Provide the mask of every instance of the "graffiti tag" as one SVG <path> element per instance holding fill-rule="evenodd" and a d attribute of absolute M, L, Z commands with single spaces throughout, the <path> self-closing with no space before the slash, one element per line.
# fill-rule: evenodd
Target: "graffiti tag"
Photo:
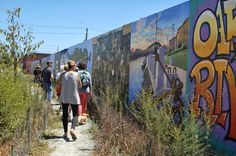
<path fill-rule="evenodd" d="M 235 53 L 235 44 L 234 37 L 236 37 L 236 19 L 235 15 L 236 5 L 236 0 L 229 0 L 225 1 L 218 1 L 217 5 L 215 10 L 207 9 L 202 12 L 197 19 L 194 27 L 193 36 L 193 50 L 199 61 L 195 64 L 190 73 L 191 82 L 195 81 L 194 102 L 194 111 L 197 116 L 200 116 L 201 111 L 203 110 L 207 112 L 207 116 L 211 118 L 211 124 L 218 124 L 225 128 L 226 128 L 226 121 L 227 115 L 229 118 L 229 126 L 226 138 L 236 140 L 236 89 L 235 76 L 234 69 L 232 64 L 235 63 L 235 59 L 232 59 L 232 57 Z M 229 110 L 223 110 L 223 105 L 227 104 L 223 99 L 223 94 L 224 88 L 228 88 L 227 91 L 229 95 Z M 207 26 L 208 34 L 205 38 L 202 36 L 203 26 Z M 206 108 L 200 105 L 202 98 L 208 106 Z M 215 85 L 215 90 L 212 89 L 213 85 Z M 203 75 L 203 72 L 208 73 Z"/>

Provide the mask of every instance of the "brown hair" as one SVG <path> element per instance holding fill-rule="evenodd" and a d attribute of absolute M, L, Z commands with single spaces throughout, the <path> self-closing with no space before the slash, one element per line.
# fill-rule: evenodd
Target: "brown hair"
<path fill-rule="evenodd" d="M 67 63 L 68 67 L 68 71 L 69 70 L 76 66 L 76 65 L 75 61 L 71 60 L 70 59 Z"/>
<path fill-rule="evenodd" d="M 81 62 L 78 63 L 78 68 L 81 70 L 85 70 L 87 68 L 87 64 L 86 63 L 81 61 Z"/>

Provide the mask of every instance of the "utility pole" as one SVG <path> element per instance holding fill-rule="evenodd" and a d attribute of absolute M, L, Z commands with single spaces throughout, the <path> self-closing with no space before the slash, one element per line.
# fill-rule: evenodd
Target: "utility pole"
<path fill-rule="evenodd" d="M 88 28 L 86 28 L 85 41 L 87 41 L 88 37 Z"/>

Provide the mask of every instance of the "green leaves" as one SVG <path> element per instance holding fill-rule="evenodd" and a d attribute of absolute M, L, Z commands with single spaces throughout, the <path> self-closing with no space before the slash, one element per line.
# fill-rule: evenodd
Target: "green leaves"
<path fill-rule="evenodd" d="M 13 69 L 8 69 L 6 68 L 0 72 L 0 143 L 13 135 L 15 129 L 22 125 L 26 119 L 26 117 L 27 111 L 31 103 L 33 103 L 32 99 L 33 99 L 31 94 L 29 93 L 28 82 L 24 79 L 17 77 L 15 80 L 13 76 L 14 74 L 12 70 Z"/>
<path fill-rule="evenodd" d="M 1 58 L 0 63 L 2 63 L 15 66 L 14 67 L 15 73 L 17 68 L 26 54 L 29 54 L 33 52 L 43 44 L 43 40 L 37 43 L 33 43 L 34 35 L 33 37 L 32 29 L 30 29 L 26 30 L 23 25 L 20 24 L 19 21 L 21 10 L 20 8 L 17 8 L 13 10 L 7 10 L 8 17 L 7 20 L 8 24 L 8 28 L 6 30 L 0 29 L 0 35 L 2 35 L 5 39 L 4 41 L 0 41 L 0 49 L 5 49 L 0 51 L 0 54 L 5 56 Z"/>
<path fill-rule="evenodd" d="M 152 93 L 147 91 L 143 90 L 138 97 L 138 98 L 134 105 L 139 106 L 139 111 L 133 111 L 139 120 L 145 127 L 145 133 L 150 140 L 153 145 L 149 147 L 148 152 L 152 155 L 156 155 L 153 153 L 163 153 L 163 155 L 172 155 L 176 156 L 189 155 L 204 155 L 206 151 L 209 147 L 209 143 L 210 127 L 207 126 L 207 124 L 201 124 L 201 122 L 197 121 L 191 113 L 185 112 L 185 116 L 181 116 L 182 120 L 179 124 L 176 124 L 175 119 L 176 117 L 172 107 L 173 105 L 173 97 L 171 94 L 166 96 L 163 95 L 157 99 L 153 97 Z"/>

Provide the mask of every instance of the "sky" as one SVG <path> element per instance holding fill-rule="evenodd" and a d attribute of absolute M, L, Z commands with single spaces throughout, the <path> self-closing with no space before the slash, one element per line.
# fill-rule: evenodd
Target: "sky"
<path fill-rule="evenodd" d="M 170 46 L 169 45 L 169 41 L 172 37 L 176 36 L 176 34 L 179 28 L 183 23 L 189 16 L 189 3 L 183 3 L 175 7 L 172 7 L 166 10 L 157 13 L 142 19 L 137 22 L 132 23 L 131 26 L 131 47 L 132 51 L 135 51 L 135 49 L 139 49 L 144 50 L 154 42 L 158 42 L 162 45 Z M 157 23 L 157 28 L 156 26 Z"/>
<path fill-rule="evenodd" d="M 88 28 L 88 39 L 89 39 L 132 22 L 136 21 L 142 18 L 169 8 L 187 1 L 188 0 L 0 0 L 0 28 L 6 28 L 7 24 L 6 18 L 7 18 L 6 10 L 9 9 L 11 10 L 20 6 L 21 12 L 20 23 L 24 25 L 25 28 L 32 28 L 33 36 L 35 37 L 34 42 L 44 41 L 44 44 L 35 52 L 44 53 L 54 53 L 82 42 L 85 40 L 85 36 L 86 28 Z"/>

